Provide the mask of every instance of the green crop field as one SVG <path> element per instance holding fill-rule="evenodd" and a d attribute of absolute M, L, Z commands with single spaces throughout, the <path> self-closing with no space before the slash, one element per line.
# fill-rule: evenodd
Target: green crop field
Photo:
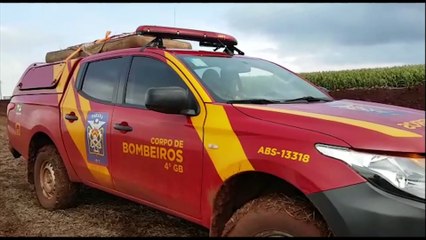
<path fill-rule="evenodd" d="M 304 73 L 298 73 L 304 78 L 319 86 L 324 87 L 332 91 L 341 89 L 362 88 L 390 88 L 409 87 L 425 83 L 425 64 L 420 65 L 412 65 L 392 67 L 349 70 L 335 71 L 328 71 Z"/>

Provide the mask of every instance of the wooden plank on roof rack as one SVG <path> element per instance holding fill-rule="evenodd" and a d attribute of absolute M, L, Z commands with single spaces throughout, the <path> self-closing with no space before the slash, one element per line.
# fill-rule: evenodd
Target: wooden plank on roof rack
<path fill-rule="evenodd" d="M 73 56 L 72 59 L 76 58 L 85 57 L 94 54 L 116 50 L 130 48 L 141 47 L 145 46 L 154 39 L 154 37 L 148 36 L 144 36 L 132 34 L 126 34 L 124 35 L 120 35 L 116 37 L 112 37 L 110 40 L 103 43 L 88 43 L 72 46 L 62 50 L 48 52 L 45 59 L 47 63 L 55 62 L 60 61 L 65 59 L 77 50 L 81 46 L 83 45 L 84 52 L 83 50 Z M 164 39 L 164 46 L 167 48 L 188 49 L 192 49 L 191 43 L 187 42 L 178 40 L 174 40 Z"/>

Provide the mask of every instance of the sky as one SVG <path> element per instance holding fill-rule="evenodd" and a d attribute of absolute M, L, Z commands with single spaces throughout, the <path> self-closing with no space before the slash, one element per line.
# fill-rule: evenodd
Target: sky
<path fill-rule="evenodd" d="M 218 32 L 233 35 L 238 41 L 238 47 L 248 56 L 263 58 L 277 63 L 295 72 L 305 72 L 395 66 L 425 63 L 425 3 L 235 3 L 0 3 L 0 87 L 3 96 L 10 96 L 21 75 L 29 65 L 35 62 L 44 62 L 46 53 L 66 48 L 70 46 L 93 41 L 104 37 L 107 30 L 113 34 L 134 32 L 139 25 L 154 25 L 187 28 Z"/>

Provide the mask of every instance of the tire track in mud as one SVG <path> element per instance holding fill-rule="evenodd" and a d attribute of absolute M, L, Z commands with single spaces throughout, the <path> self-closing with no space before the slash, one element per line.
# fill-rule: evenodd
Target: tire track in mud
<path fill-rule="evenodd" d="M 49 211 L 40 207 L 36 199 L 33 186 L 27 183 L 26 176 L 26 164 L 22 158 L 14 159 L 7 148 L 6 117 L 0 117 L 0 236 L 65 236 L 80 237 L 95 236 L 108 237 L 121 236 L 125 237 L 146 236 L 208 236 L 208 230 L 202 227 L 179 218 L 163 213 L 159 211 L 98 190 L 87 187 L 82 187 L 76 207 L 64 210 Z"/>

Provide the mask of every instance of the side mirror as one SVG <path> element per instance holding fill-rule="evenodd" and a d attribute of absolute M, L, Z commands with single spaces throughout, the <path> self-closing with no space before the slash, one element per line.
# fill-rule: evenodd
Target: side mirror
<path fill-rule="evenodd" d="M 145 105 L 147 108 L 151 110 L 168 114 L 176 114 L 191 115 L 195 115 L 195 110 L 188 109 L 189 103 L 189 98 L 186 90 L 180 87 L 160 87 L 158 88 L 152 88 L 148 89 L 147 94 Z"/>

